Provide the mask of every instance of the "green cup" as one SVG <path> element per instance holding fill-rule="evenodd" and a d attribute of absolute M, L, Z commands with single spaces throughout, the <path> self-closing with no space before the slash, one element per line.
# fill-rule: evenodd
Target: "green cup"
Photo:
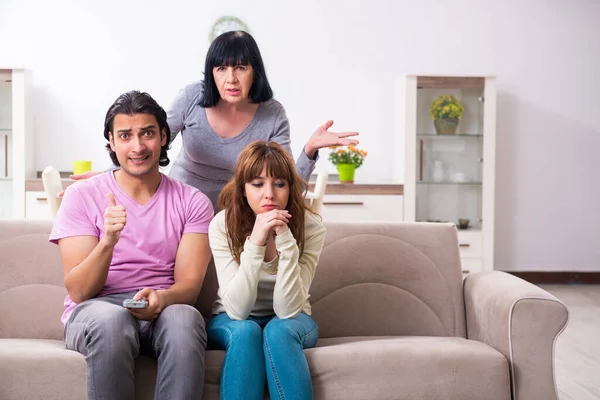
<path fill-rule="evenodd" d="M 92 161 L 84 160 L 75 160 L 77 161 L 73 161 L 73 175 L 79 175 L 92 170 Z"/>

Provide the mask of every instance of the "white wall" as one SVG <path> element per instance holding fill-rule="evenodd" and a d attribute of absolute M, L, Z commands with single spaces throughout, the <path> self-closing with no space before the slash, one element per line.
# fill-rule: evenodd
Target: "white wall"
<path fill-rule="evenodd" d="M 166 108 L 180 87 L 201 77 L 211 24 L 222 15 L 233 14 L 245 21 L 260 45 L 275 95 L 286 106 L 292 126 L 293 151 L 297 154 L 316 127 L 331 117 L 337 130 L 357 130 L 369 157 L 357 174 L 357 181 L 385 183 L 392 182 L 392 103 L 394 78 L 401 73 L 493 74 L 498 77 L 498 124 L 497 267 L 509 270 L 600 270 L 600 219 L 597 207 L 600 199 L 594 157 L 600 144 L 600 120 L 597 115 L 600 81 L 596 72 L 600 66 L 600 2 L 589 0 L 521 0 L 387 1 L 307 0 L 300 2 L 231 0 L 227 2 L 112 0 L 98 2 L 3 0 L 0 4 L 0 65 L 23 65 L 32 69 L 37 96 L 36 170 L 50 164 L 69 171 L 72 159 L 91 158 L 96 166 L 109 164 L 103 148 L 102 125 L 106 109 L 119 94 L 133 88 L 148 91 Z M 319 167 L 331 169 L 324 154 Z"/>

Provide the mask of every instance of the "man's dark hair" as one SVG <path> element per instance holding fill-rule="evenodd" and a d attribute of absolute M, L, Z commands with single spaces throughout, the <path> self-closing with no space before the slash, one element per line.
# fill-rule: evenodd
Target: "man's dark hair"
<path fill-rule="evenodd" d="M 109 132 L 113 132 L 113 139 L 114 137 L 113 127 L 115 115 L 120 114 L 132 115 L 137 114 L 151 114 L 156 118 L 159 128 L 161 136 L 164 129 L 166 133 L 166 141 L 165 145 L 161 147 L 159 165 L 163 167 L 168 165 L 170 161 L 168 157 L 167 151 L 170 145 L 171 132 L 167 122 L 167 115 L 164 109 L 147 93 L 134 90 L 120 95 L 111 106 L 107 112 L 104 125 L 104 137 L 109 141 Z M 106 146 L 112 161 L 117 166 L 121 166 L 115 153 L 111 148 L 109 142 Z"/>
<path fill-rule="evenodd" d="M 269 100 L 274 96 L 267 78 L 265 69 L 258 45 L 254 39 L 249 33 L 242 31 L 229 31 L 218 36 L 210 45 L 205 61 L 203 95 L 198 105 L 207 108 L 215 106 L 221 98 L 213 76 L 213 68 L 222 66 L 251 65 L 253 70 L 254 78 L 249 94 L 250 103 L 260 103 Z"/>

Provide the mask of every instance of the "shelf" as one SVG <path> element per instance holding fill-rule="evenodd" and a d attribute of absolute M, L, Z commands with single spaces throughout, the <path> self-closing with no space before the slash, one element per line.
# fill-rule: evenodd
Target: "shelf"
<path fill-rule="evenodd" d="M 433 223 L 448 224 L 454 224 L 460 236 L 461 231 L 463 234 L 464 232 L 475 233 L 480 233 L 482 232 L 481 228 L 472 228 L 470 227 L 466 229 L 460 229 L 455 222 L 451 221 L 431 220 L 419 220 L 415 222 Z"/>
<path fill-rule="evenodd" d="M 452 221 L 431 220 L 425 220 L 419 219 L 415 222 L 437 223 L 445 224 L 450 223 L 456 225 L 456 223 Z M 457 226 L 457 230 L 460 234 L 460 232 L 467 232 L 480 233 L 482 232 L 481 228 L 472 228 L 470 227 L 466 229 L 459 229 Z"/>
<path fill-rule="evenodd" d="M 418 89 L 434 88 L 435 89 L 484 89 L 485 85 L 485 77 L 461 77 L 439 76 L 418 76 L 416 84 Z"/>
<path fill-rule="evenodd" d="M 424 138 L 431 138 L 435 137 L 442 138 L 452 138 L 457 137 L 461 138 L 465 137 L 478 138 L 483 138 L 483 134 L 417 134 L 417 137 Z"/>
<path fill-rule="evenodd" d="M 0 128 L 0 132 L 12 132 L 12 129 L 10 129 Z"/>
<path fill-rule="evenodd" d="M 416 184 L 419 185 L 449 185 L 470 186 L 481 186 L 483 182 L 473 181 L 460 182 L 444 181 L 439 182 L 429 181 L 417 181 Z"/>

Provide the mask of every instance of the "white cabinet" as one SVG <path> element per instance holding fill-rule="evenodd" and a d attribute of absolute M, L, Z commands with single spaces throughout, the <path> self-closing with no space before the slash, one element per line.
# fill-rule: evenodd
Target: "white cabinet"
<path fill-rule="evenodd" d="M 34 165 L 34 138 L 33 134 L 34 118 L 32 111 L 33 101 L 33 95 L 31 85 L 31 71 L 22 68 L 4 69 L 0 66 L 0 177 L 4 179 L 8 178 L 12 179 L 11 201 L 6 200 L 4 193 L 0 196 L 0 209 L 4 212 L 10 209 L 11 216 L 15 218 L 25 218 L 25 188 L 26 180 L 35 178 Z"/>
<path fill-rule="evenodd" d="M 401 172 L 404 178 L 404 217 L 405 221 L 454 222 L 458 228 L 459 248 L 463 270 L 471 272 L 494 270 L 494 223 L 496 120 L 496 85 L 494 76 L 431 76 L 405 75 L 395 83 L 395 121 L 396 157 L 404 160 Z M 434 109 L 434 103 L 440 107 Z"/>
<path fill-rule="evenodd" d="M 461 263 L 462 269 L 464 274 L 468 274 L 483 271 L 483 263 L 482 258 L 465 258 L 461 257 Z"/>
<path fill-rule="evenodd" d="M 0 73 L 0 218 L 12 218 L 12 198 L 13 194 L 12 185 L 12 154 L 10 145 L 12 141 L 12 84 L 8 74 L 4 74 Z"/>
<path fill-rule="evenodd" d="M 343 222 L 343 221 L 354 222 L 378 222 L 403 221 L 403 195 L 377 195 L 355 194 L 327 194 L 324 196 L 322 209 L 320 213 L 324 221 Z"/>
<path fill-rule="evenodd" d="M 12 80 L 8 74 L 0 74 L 0 179 L 12 179 L 12 122 L 13 118 L 12 113 Z"/>
<path fill-rule="evenodd" d="M 482 231 L 458 230 L 458 234 L 459 250 L 463 271 L 468 273 L 479 272 L 483 270 L 483 240 Z"/>
<path fill-rule="evenodd" d="M 11 129 L 5 128 L 0 128 L 0 179 L 6 180 L 8 179 L 12 179 L 13 174 L 12 167 L 13 160 L 12 159 L 12 133 Z M 0 123 L 2 123 L 1 119 Z"/>
<path fill-rule="evenodd" d="M 5 179 L 0 179 L 0 219 L 7 219 L 12 217 L 12 181 Z"/>
<path fill-rule="evenodd" d="M 45 191 L 27 191 L 26 194 L 25 207 L 26 213 L 25 217 L 28 219 L 52 219 L 49 205 L 47 199 Z"/>

